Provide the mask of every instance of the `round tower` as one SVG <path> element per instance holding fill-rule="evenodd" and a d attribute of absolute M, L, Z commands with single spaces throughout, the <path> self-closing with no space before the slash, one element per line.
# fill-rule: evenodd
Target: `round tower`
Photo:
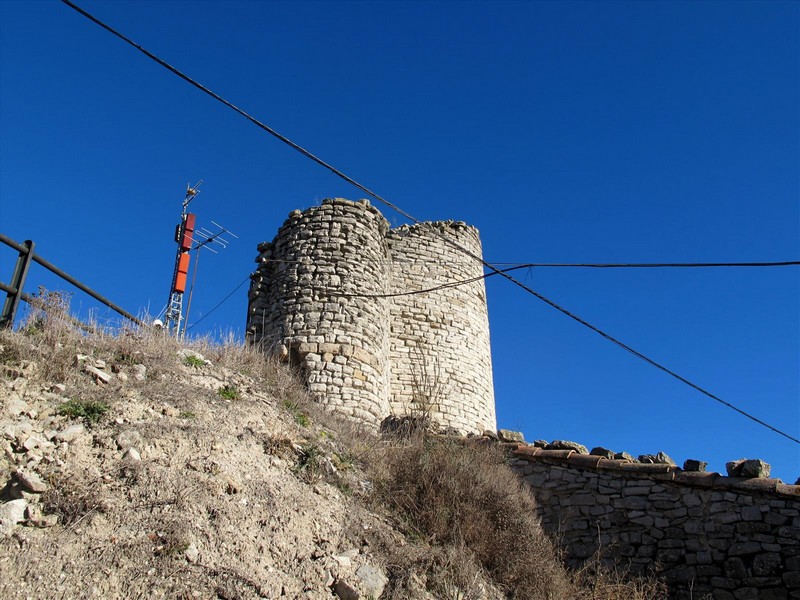
<path fill-rule="evenodd" d="M 389 300 L 378 296 L 387 294 L 389 269 L 385 238 L 389 222 L 366 200 L 355 202 L 342 199 L 327 199 L 319 206 L 291 213 L 273 241 L 259 246 L 258 269 L 252 276 L 247 332 L 251 341 L 285 356 L 303 368 L 310 391 L 323 403 L 343 414 L 376 426 L 389 412 Z"/>
<path fill-rule="evenodd" d="M 398 227 L 387 232 L 387 242 L 392 260 L 391 290 L 394 296 L 390 307 L 391 317 L 390 347 L 392 411 L 396 414 L 412 414 L 427 410 L 439 426 L 466 433 L 496 428 L 487 302 L 482 264 L 456 247 L 453 242 L 479 258 L 483 254 L 477 229 L 462 222 L 446 221 Z"/>

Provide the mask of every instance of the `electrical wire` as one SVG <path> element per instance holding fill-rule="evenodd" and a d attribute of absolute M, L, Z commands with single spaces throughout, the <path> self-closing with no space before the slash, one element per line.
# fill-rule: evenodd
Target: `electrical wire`
<path fill-rule="evenodd" d="M 68 0 L 60 0 L 65 4 L 107 31 L 132 46 L 163 67 L 190 84 L 239 114 L 260 128 L 363 192 L 415 224 L 420 224 L 421 221 L 312 153 L 228 101 L 150 52 Z M 718 402 L 759 424 L 799 444 L 800 440 L 772 426 L 752 415 L 738 408 L 658 363 L 577 316 L 490 263 L 442 233 L 434 230 L 434 234 L 448 244 L 525 291 L 644 361 Z M 196 323 L 198 323 L 226 300 L 247 281 L 248 277 L 227 297 Z"/>
<path fill-rule="evenodd" d="M 249 274 L 244 280 L 239 283 L 236 287 L 219 302 L 199 319 L 191 325 L 185 328 L 184 333 L 197 325 L 221 306 L 240 288 L 250 279 Z"/>
<path fill-rule="evenodd" d="M 751 262 L 709 263 L 544 263 L 487 261 L 496 266 L 512 266 L 516 268 L 534 267 L 539 268 L 707 268 L 728 267 L 735 268 L 800 266 L 800 261 Z M 373 261 L 378 263 L 395 264 L 438 264 L 434 261 L 428 260 L 400 260 L 393 260 Z M 262 261 L 267 262 L 291 264 L 311 264 L 310 261 L 267 258 Z M 448 260 L 445 264 L 456 264 L 462 261 Z M 473 261 L 469 261 L 471 265 Z M 502 269 L 506 271 L 510 269 Z"/>

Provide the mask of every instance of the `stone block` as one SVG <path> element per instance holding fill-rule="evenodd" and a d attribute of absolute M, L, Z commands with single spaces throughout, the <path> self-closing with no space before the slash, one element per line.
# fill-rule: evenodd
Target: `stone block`
<path fill-rule="evenodd" d="M 695 472 L 705 472 L 707 467 L 708 462 L 697 460 L 692 459 L 688 459 L 684 462 L 683 469 L 684 471 Z"/>

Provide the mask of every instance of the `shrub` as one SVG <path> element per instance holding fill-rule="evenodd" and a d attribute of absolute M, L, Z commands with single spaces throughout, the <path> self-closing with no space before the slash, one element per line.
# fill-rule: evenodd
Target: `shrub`
<path fill-rule="evenodd" d="M 63 526 L 69 526 L 79 522 L 94 512 L 104 512 L 106 508 L 97 492 L 89 484 L 83 483 L 78 479 L 62 476 L 50 481 L 51 487 L 42 494 L 42 509 L 47 514 L 56 514 Z"/>
<path fill-rule="evenodd" d="M 565 569 L 556 559 L 554 549 L 542 530 L 536 517 L 534 499 L 518 478 L 507 466 L 499 449 L 482 445 L 466 445 L 430 436 L 422 436 L 408 446 L 388 448 L 383 469 L 376 477 L 376 489 L 380 498 L 396 510 L 419 535 L 448 546 L 466 548 L 511 599 L 548 598 L 566 598 L 571 596 L 571 585 Z"/>
<path fill-rule="evenodd" d="M 109 408 L 108 404 L 98 401 L 72 399 L 58 406 L 57 413 L 61 415 L 76 419 L 82 419 L 91 424 L 98 422 L 102 416 L 108 412 Z"/>
<path fill-rule="evenodd" d="M 240 394 L 236 386 L 232 385 L 225 385 L 218 390 L 219 395 L 223 398 L 229 400 L 237 400 L 240 398 Z"/>
<path fill-rule="evenodd" d="M 297 465 L 295 470 L 307 483 L 312 483 L 321 478 L 322 460 L 325 458 L 324 453 L 318 446 L 312 444 L 307 446 L 299 453 Z"/>
<path fill-rule="evenodd" d="M 192 355 L 187 355 L 184 361 L 185 365 L 194 368 L 200 368 L 205 365 L 205 361 L 196 356 Z"/>

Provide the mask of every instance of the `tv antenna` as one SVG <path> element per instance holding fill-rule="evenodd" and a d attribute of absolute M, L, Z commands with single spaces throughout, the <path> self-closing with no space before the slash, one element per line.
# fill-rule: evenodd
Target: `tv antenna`
<path fill-rule="evenodd" d="M 204 248 L 215 254 L 227 247 L 230 242 L 222 236 L 227 235 L 237 239 L 239 238 L 234 233 L 212 220 L 211 223 L 217 228 L 217 232 L 204 228 L 200 228 L 195 231 L 195 236 L 203 239 L 190 250 L 195 250 L 195 260 L 192 280 L 189 292 L 189 296 L 185 313 L 183 320 L 184 321 L 181 336 L 185 335 L 187 327 L 190 308 L 198 269 L 200 254 L 200 250 Z"/>

